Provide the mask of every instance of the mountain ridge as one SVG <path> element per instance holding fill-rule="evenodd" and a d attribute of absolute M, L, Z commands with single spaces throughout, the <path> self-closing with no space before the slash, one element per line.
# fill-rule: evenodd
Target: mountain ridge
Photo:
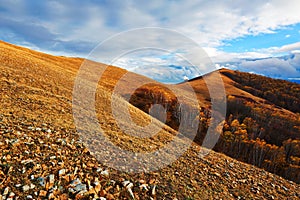
<path fill-rule="evenodd" d="M 257 197 L 270 199 L 281 198 L 299 198 L 299 185 L 258 168 L 235 160 L 222 154 L 212 151 L 207 157 L 199 158 L 200 145 L 193 143 L 186 153 L 173 163 L 160 170 L 148 173 L 133 174 L 120 172 L 97 161 L 96 156 L 81 142 L 74 125 L 72 109 L 72 94 L 75 77 L 84 59 L 74 58 L 56 57 L 0 42 L 0 56 L 1 64 L 0 81 L 1 85 L 0 136 L 0 146 L 1 150 L 0 161 L 0 195 L 4 199 L 10 196 L 24 198 L 30 195 L 34 198 L 63 199 L 89 199 L 101 197 L 108 199 L 132 199 L 129 187 L 122 186 L 125 180 L 132 183 L 131 191 L 135 199 L 212 199 L 224 199 L 253 198 Z M 107 102 L 107 104 L 97 104 L 96 109 L 99 122 L 105 129 L 107 137 L 115 144 L 127 150 L 143 152 L 152 151 L 165 145 L 178 133 L 166 125 L 158 135 L 148 139 L 138 139 L 130 137 L 120 130 L 112 116 L 110 108 L 110 97 L 117 80 L 127 71 L 114 67 L 109 67 L 100 82 L 96 95 L 97 102 Z M 135 107 L 129 105 L 135 122 L 143 125 L 153 118 Z M 107 67 L 103 64 L 94 63 L 98 66 Z M 139 76 L 133 73 L 132 77 Z M 140 77 L 141 82 L 145 77 Z M 124 100 L 119 100 L 127 105 Z M 161 124 L 157 120 L 155 124 Z"/>

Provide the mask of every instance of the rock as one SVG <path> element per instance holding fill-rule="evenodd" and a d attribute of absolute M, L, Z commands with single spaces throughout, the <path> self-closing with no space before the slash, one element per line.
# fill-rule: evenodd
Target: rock
<path fill-rule="evenodd" d="M 149 184 L 154 184 L 156 180 L 154 179 L 150 179 Z M 176 174 L 176 173 L 175 172 L 175 174 Z"/>
<path fill-rule="evenodd" d="M 47 195 L 47 191 L 43 190 L 42 189 L 39 193 L 39 197 L 46 197 Z"/>
<path fill-rule="evenodd" d="M 7 187 L 4 189 L 3 196 L 4 196 L 8 195 L 9 191 L 9 189 L 11 188 Z"/>
<path fill-rule="evenodd" d="M 125 188 L 126 188 L 132 199 L 136 199 L 134 197 L 134 195 L 131 188 L 133 187 L 133 183 L 132 183 L 129 181 L 123 181 L 122 183 Z"/>
<path fill-rule="evenodd" d="M 68 195 L 64 193 L 65 194 L 61 194 L 59 197 L 60 200 L 68 200 Z"/>
<path fill-rule="evenodd" d="M 94 189 L 97 194 L 100 192 L 101 188 L 101 187 L 100 183 L 96 182 L 93 184 L 95 185 Z"/>
<path fill-rule="evenodd" d="M 51 133 L 52 132 L 49 128 L 48 130 L 47 128 L 46 133 Z"/>
<path fill-rule="evenodd" d="M 11 192 L 10 193 L 8 197 L 13 199 L 13 198 L 15 195 L 15 193 Z"/>
<path fill-rule="evenodd" d="M 156 194 L 156 186 L 155 184 L 152 188 L 151 193 L 152 196 L 155 196 Z"/>
<path fill-rule="evenodd" d="M 74 179 L 76 180 L 71 181 L 70 185 L 73 187 L 77 186 L 76 185 L 81 183 L 82 182 L 78 179 Z"/>
<path fill-rule="evenodd" d="M 87 192 L 87 189 L 86 184 L 79 183 L 81 184 L 77 184 L 74 189 L 76 193 L 77 192 Z"/>
<path fill-rule="evenodd" d="M 37 178 L 37 180 L 42 187 L 45 187 L 46 183 L 45 178 L 41 177 Z"/>
<path fill-rule="evenodd" d="M 104 190 L 103 190 L 100 192 L 100 196 L 104 196 L 108 193 Z"/>
<path fill-rule="evenodd" d="M 51 193 L 48 195 L 48 199 L 55 199 L 55 195 L 52 193 Z"/>
<path fill-rule="evenodd" d="M 58 173 L 59 177 L 60 177 L 64 175 L 65 175 L 66 171 L 66 169 L 61 169 L 61 171 L 60 169 Z"/>
<path fill-rule="evenodd" d="M 140 190 L 144 191 L 148 191 L 148 185 L 146 184 L 142 184 L 139 186 Z"/>
<path fill-rule="evenodd" d="M 56 156 L 50 156 L 49 159 L 52 160 L 56 159 Z"/>
<path fill-rule="evenodd" d="M 22 188 L 23 192 L 27 192 L 30 188 L 30 186 L 28 185 L 24 185 Z"/>
<path fill-rule="evenodd" d="M 128 189 L 128 188 L 132 188 L 133 187 L 133 183 L 129 182 L 131 181 L 126 181 L 126 180 L 122 182 L 123 186 Z"/>
<path fill-rule="evenodd" d="M 102 171 L 102 167 L 101 169 L 100 167 L 96 169 L 96 172 L 101 172 Z"/>
<path fill-rule="evenodd" d="M 102 176 L 108 177 L 109 175 L 109 174 L 108 170 L 105 170 L 100 173 Z"/>
<path fill-rule="evenodd" d="M 54 174 L 50 174 L 49 177 L 49 182 L 50 184 L 54 184 L 55 178 Z"/>
<path fill-rule="evenodd" d="M 114 200 L 115 199 L 113 195 L 111 194 L 107 194 L 106 196 L 107 200 Z"/>
<path fill-rule="evenodd" d="M 282 186 L 282 189 L 287 192 L 288 190 L 289 189 L 284 186 Z"/>
<path fill-rule="evenodd" d="M 26 199 L 33 199 L 33 196 L 32 195 L 28 195 L 27 194 Z"/>

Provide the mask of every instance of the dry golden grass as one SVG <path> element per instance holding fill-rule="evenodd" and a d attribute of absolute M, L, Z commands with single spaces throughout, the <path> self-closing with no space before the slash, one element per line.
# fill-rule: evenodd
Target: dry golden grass
<path fill-rule="evenodd" d="M 21 125 L 23 121 L 31 125 L 46 123 L 60 130 L 51 135 L 60 134 L 71 134 L 75 129 L 72 108 L 72 94 L 75 80 L 79 68 L 84 60 L 79 58 L 70 58 L 53 56 L 8 44 L 0 41 L 0 114 L 5 117 L 1 120 L 7 127 L 13 127 Z M 232 199 L 242 196 L 249 198 L 265 198 L 265 192 L 282 199 L 295 194 L 299 190 L 299 186 L 249 165 L 238 162 L 221 154 L 213 152 L 205 158 L 201 159 L 197 155 L 200 147 L 194 144 L 185 154 L 172 164 L 162 169 L 152 173 L 135 175 L 122 173 L 111 169 L 112 178 L 116 180 L 123 178 L 130 180 L 136 184 L 141 179 L 145 179 L 151 184 L 157 184 L 157 194 L 153 195 L 145 192 L 136 192 L 136 196 L 140 196 L 140 200 L 150 196 L 159 199 L 166 198 L 170 199 L 176 197 L 180 199 L 210 199 L 215 198 Z M 120 85 L 120 96 L 126 94 L 130 91 L 132 83 L 139 84 L 148 81 L 156 84 L 160 84 L 147 78 L 116 67 L 108 67 L 98 85 L 96 96 L 96 106 L 97 118 L 107 137 L 117 146 L 135 152 L 146 152 L 153 151 L 169 143 L 178 133 L 130 104 L 120 97 L 114 102 L 119 106 L 121 118 L 124 108 L 129 108 L 132 120 L 143 127 L 152 121 L 156 127 L 164 126 L 158 134 L 149 138 L 140 138 L 130 136 L 120 129 L 111 111 L 111 95 L 118 80 L 126 74 L 129 78 Z M 87 154 L 81 155 L 77 147 L 72 147 L 78 150 L 67 151 L 67 158 L 75 160 L 81 172 L 80 178 L 92 176 L 94 172 L 87 172 L 80 162 L 80 157 L 84 161 L 95 162 L 94 156 Z M 200 100 L 202 105 L 208 105 L 208 94 L 205 88 L 205 83 L 200 79 L 191 82 Z M 4 185 L 11 187 L 16 194 L 23 195 L 15 186 L 16 182 L 13 174 L 8 174 L 3 181 Z M 262 183 L 261 194 L 251 192 L 252 183 Z M 229 80 L 225 79 L 226 88 L 229 87 L 229 91 L 239 94 L 244 93 L 233 87 Z M 177 89 L 184 96 L 192 91 L 184 90 L 185 86 L 181 84 L 176 86 L 169 86 Z M 268 183 L 272 181 L 274 185 L 284 186 L 290 190 L 287 191 L 279 188 L 280 193 Z M 125 120 L 123 126 L 133 132 L 137 131 Z M 177 138 L 179 147 L 187 142 L 184 138 Z M 90 64 L 104 68 L 104 64 L 91 62 Z M 25 174 L 22 180 L 29 182 L 29 174 Z M 108 179 L 103 178 L 101 184 L 105 187 Z M 223 177 L 223 173 L 230 173 L 229 178 Z M 127 196 L 123 193 L 119 193 L 117 198 Z M 231 169 L 228 164 L 233 164 L 238 167 Z M 66 191 L 69 184 L 62 185 Z M 174 153 L 170 148 L 170 157 Z M 88 111 L 82 115 L 90 115 Z M 65 166 L 73 170 L 73 166 Z M 51 173 L 46 170 L 43 174 Z M 151 133 L 144 132 L 145 136 Z M 55 141 L 54 137 L 48 140 Z M 164 162 L 155 160 L 152 162 Z M 0 191 L 4 190 L 0 185 Z M 246 180 L 245 183 L 239 180 Z M 89 75 L 87 81 L 89 85 Z"/>

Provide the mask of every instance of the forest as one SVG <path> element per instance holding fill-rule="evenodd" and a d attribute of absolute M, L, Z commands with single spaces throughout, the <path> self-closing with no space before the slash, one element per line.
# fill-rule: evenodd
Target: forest
<path fill-rule="evenodd" d="M 236 71 L 221 71 L 221 73 L 230 78 L 236 82 L 235 86 L 254 95 L 265 99 L 271 103 L 278 106 L 289 110 L 295 112 L 300 113 L 300 84 L 293 83 L 285 80 L 270 78 L 263 76 L 244 72 Z"/>
<path fill-rule="evenodd" d="M 299 85 L 283 81 L 274 80 L 261 76 L 238 72 L 237 78 L 231 74 L 226 74 L 233 79 L 238 80 L 237 87 L 254 93 L 267 99 L 269 107 L 266 107 L 263 103 L 254 101 L 251 99 L 240 96 L 227 95 L 227 112 L 223 130 L 217 143 L 214 148 L 215 151 L 221 152 L 229 156 L 244 162 L 254 165 L 298 183 L 300 183 L 300 114 L 296 113 L 288 115 L 281 110 L 281 106 L 292 110 L 290 111 L 298 112 L 299 93 Z M 148 114 L 152 104 L 160 104 L 164 106 L 167 114 L 166 124 L 177 131 L 181 120 L 185 120 L 179 118 L 180 106 L 175 95 L 169 90 L 161 85 L 148 85 L 137 89 L 131 97 L 129 102 Z M 200 115 L 196 118 L 199 122 L 198 132 L 193 141 L 201 145 L 209 126 L 211 114 L 210 107 L 200 107 Z M 275 94 L 275 96 L 266 95 L 270 93 Z M 160 119 L 159 114 L 154 117 Z"/>

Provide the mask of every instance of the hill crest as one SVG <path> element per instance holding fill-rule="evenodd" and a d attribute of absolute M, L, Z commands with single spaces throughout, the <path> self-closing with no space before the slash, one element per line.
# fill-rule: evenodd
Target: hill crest
<path fill-rule="evenodd" d="M 94 156 L 79 139 L 72 115 L 72 94 L 75 78 L 83 59 L 75 58 L 56 57 L 0 42 L 0 78 L 1 92 L 0 101 L 1 105 L 0 114 L 0 186 L 0 194 L 3 198 L 11 195 L 22 198 L 30 195 L 34 198 L 67 198 L 89 199 L 101 196 L 110 199 L 129 199 L 131 194 L 128 187 L 123 186 L 124 181 L 130 181 L 133 186 L 131 190 L 136 199 L 155 198 L 183 199 L 192 198 L 196 199 L 223 198 L 229 199 L 242 198 L 298 198 L 300 189 L 299 185 L 258 168 L 235 160 L 222 154 L 212 151 L 210 155 L 201 159 L 198 155 L 200 146 L 194 143 L 186 153 L 173 163 L 160 170 L 148 173 L 133 174 L 120 172 L 104 165 Z M 119 68 L 109 67 L 99 84 L 96 98 L 103 100 L 108 104 L 99 104 L 96 108 L 99 122 L 105 129 L 108 138 L 117 145 L 128 150 L 142 152 L 155 150 L 166 144 L 178 133 L 166 125 L 159 135 L 150 139 L 141 139 L 129 137 L 119 129 L 110 112 L 110 95 L 117 78 L 128 72 Z M 129 106 L 137 123 L 147 124 L 152 117 L 132 106 Z M 106 65 L 97 63 L 96 65 L 102 67 Z M 140 76 L 141 80 L 145 78 Z"/>

